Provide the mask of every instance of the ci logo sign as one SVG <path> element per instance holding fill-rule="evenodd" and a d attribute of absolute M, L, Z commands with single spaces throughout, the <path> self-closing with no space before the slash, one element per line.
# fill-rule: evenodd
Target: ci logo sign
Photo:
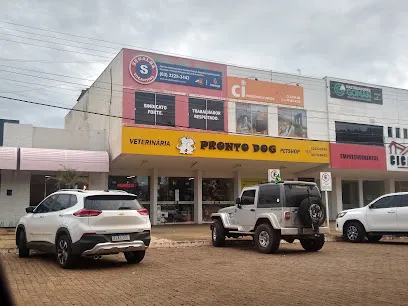
<path fill-rule="evenodd" d="M 151 57 L 144 55 L 138 55 L 133 58 L 129 65 L 129 71 L 134 80 L 139 83 L 143 85 L 147 85 L 153 83 L 157 77 L 158 73 L 158 68 L 155 62 Z"/>

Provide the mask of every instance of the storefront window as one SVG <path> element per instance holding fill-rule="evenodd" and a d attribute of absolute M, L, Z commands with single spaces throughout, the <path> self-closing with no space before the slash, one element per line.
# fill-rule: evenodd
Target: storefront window
<path fill-rule="evenodd" d="M 166 177 L 162 176 L 158 178 L 158 206 L 157 210 L 158 222 L 163 223 L 186 222 L 190 222 L 194 221 L 194 178 L 188 177 Z"/>
<path fill-rule="evenodd" d="M 202 184 L 202 202 L 203 206 L 202 210 L 203 214 L 203 222 L 211 221 L 210 217 L 212 213 L 216 212 L 220 209 L 229 206 L 234 205 L 234 194 L 233 179 L 227 178 L 215 178 L 211 179 L 203 179 Z"/>
<path fill-rule="evenodd" d="M 342 181 L 342 195 L 343 209 L 347 209 L 358 208 L 359 206 L 359 190 L 358 181 Z"/>
<path fill-rule="evenodd" d="M 408 192 L 408 181 L 396 181 L 395 184 L 395 192 Z"/>
<path fill-rule="evenodd" d="M 364 181 L 363 184 L 364 206 L 368 204 L 375 199 L 385 193 L 385 186 L 384 181 Z"/>
<path fill-rule="evenodd" d="M 123 190 L 130 193 L 137 195 L 139 201 L 143 206 L 150 211 L 150 193 L 149 176 L 109 176 L 108 189 L 113 190 Z"/>

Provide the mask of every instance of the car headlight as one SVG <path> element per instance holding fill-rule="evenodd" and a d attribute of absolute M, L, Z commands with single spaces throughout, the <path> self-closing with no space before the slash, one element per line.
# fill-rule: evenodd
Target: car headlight
<path fill-rule="evenodd" d="M 347 212 L 340 212 L 339 214 L 338 212 L 337 218 L 339 218 L 343 217 L 346 213 Z"/>

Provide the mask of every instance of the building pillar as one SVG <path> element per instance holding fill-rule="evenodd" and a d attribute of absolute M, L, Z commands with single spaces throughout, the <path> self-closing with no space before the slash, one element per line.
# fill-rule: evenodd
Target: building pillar
<path fill-rule="evenodd" d="M 240 197 L 241 191 L 241 173 L 242 172 L 239 171 L 235 172 L 234 181 L 234 192 L 235 198 L 236 198 Z M 234 200 L 235 202 L 235 199 Z"/>
<path fill-rule="evenodd" d="M 359 179 L 361 180 L 358 180 L 358 186 L 359 202 L 359 207 L 363 207 L 364 205 L 364 195 L 363 180 Z"/>
<path fill-rule="evenodd" d="M 202 171 L 203 170 L 199 169 L 195 172 L 194 181 L 194 222 L 198 224 L 202 224 L 202 195 Z"/>
<path fill-rule="evenodd" d="M 342 179 L 339 177 L 334 177 L 333 180 L 333 188 L 331 193 L 332 199 L 332 209 L 331 216 L 334 220 L 338 213 L 339 212 L 343 210 L 342 195 Z"/>
<path fill-rule="evenodd" d="M 395 179 L 387 179 L 389 180 L 385 180 L 385 193 L 395 193 Z"/>
<path fill-rule="evenodd" d="M 150 184 L 150 217 L 152 225 L 157 225 L 158 221 L 157 210 L 158 187 L 158 169 L 155 168 L 151 170 L 150 179 L 149 186 Z"/>
<path fill-rule="evenodd" d="M 93 190 L 108 190 L 108 173 L 89 173 L 88 188 L 88 189 Z"/>

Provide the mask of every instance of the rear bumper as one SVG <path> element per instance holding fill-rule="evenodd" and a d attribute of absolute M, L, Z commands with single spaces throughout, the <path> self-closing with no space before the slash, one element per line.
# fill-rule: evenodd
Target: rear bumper
<path fill-rule="evenodd" d="M 127 241 L 125 242 L 121 242 L 111 243 L 113 242 L 100 243 L 96 245 L 91 249 L 83 252 L 82 255 L 86 256 L 91 255 L 101 255 L 114 254 L 122 252 L 145 251 L 147 248 L 143 241 Z"/>
<path fill-rule="evenodd" d="M 297 228 L 282 228 L 281 231 L 281 235 L 297 236 L 298 235 L 312 235 L 313 233 L 313 232 L 312 228 L 305 228 L 301 229 Z M 329 232 L 329 227 L 319 227 L 319 233 L 322 234 L 328 234 Z"/>
<path fill-rule="evenodd" d="M 81 239 L 72 244 L 71 250 L 73 255 L 102 255 L 113 254 L 122 252 L 126 252 L 144 250 L 150 245 L 151 238 L 150 235 L 150 231 L 143 231 L 145 232 L 130 233 L 130 241 L 112 242 L 112 234 L 101 234 L 85 235 L 81 237 Z"/>

